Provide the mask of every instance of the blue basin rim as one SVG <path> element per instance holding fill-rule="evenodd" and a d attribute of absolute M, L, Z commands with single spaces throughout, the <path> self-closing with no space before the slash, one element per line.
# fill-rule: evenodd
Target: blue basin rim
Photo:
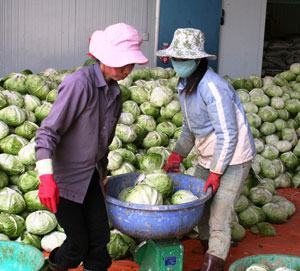
<path fill-rule="evenodd" d="M 212 195 L 211 190 L 206 193 L 203 192 L 204 180 L 200 180 L 194 176 L 182 174 L 167 174 L 174 180 L 174 192 L 183 189 L 190 190 L 199 198 L 195 201 L 174 205 L 160 205 L 156 206 L 132 203 L 120 201 L 118 198 L 119 193 L 125 188 L 134 185 L 136 179 L 140 173 L 128 173 L 110 177 L 108 184 L 108 189 L 106 196 L 107 209 L 113 226 L 126 234 L 137 238 L 148 239 L 166 239 L 182 237 L 186 233 L 191 231 L 197 224 L 203 213 L 206 203 Z"/>

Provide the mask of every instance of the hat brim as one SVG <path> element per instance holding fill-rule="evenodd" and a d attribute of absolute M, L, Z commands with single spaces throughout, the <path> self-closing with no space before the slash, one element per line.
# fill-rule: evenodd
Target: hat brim
<path fill-rule="evenodd" d="M 180 54 L 178 51 L 174 51 L 171 47 L 165 49 L 157 51 L 156 54 L 159 57 L 171 57 L 185 59 L 197 59 L 206 58 L 214 60 L 218 59 L 216 55 L 209 54 L 204 51 L 197 51 L 199 52 L 192 51 L 194 52 L 185 51 L 183 55 L 182 51 Z"/>
<path fill-rule="evenodd" d="M 112 67 L 121 67 L 130 64 L 145 64 L 149 61 L 140 50 L 121 50 L 116 46 L 109 44 L 106 39 L 104 31 L 97 31 L 96 35 L 91 37 L 97 39 L 97 42 L 90 42 L 89 52 L 101 62 L 107 66 Z"/>

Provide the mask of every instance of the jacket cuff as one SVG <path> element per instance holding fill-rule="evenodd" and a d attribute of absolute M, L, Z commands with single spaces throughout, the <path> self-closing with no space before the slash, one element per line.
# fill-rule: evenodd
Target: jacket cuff
<path fill-rule="evenodd" d="M 222 171 L 223 172 L 219 171 L 216 171 L 212 168 L 210 168 L 210 172 L 220 175 L 223 175 L 224 172 Z"/>
<path fill-rule="evenodd" d="M 217 171 L 210 170 L 210 172 L 216 175 L 221 176 L 222 176 L 223 173 L 215 172 Z"/>
<path fill-rule="evenodd" d="M 35 153 L 36 159 L 37 161 L 45 159 L 51 159 L 52 155 L 52 152 L 50 150 L 43 148 L 36 148 L 36 155 Z"/>
<path fill-rule="evenodd" d="M 181 145 L 179 142 L 177 142 L 173 151 L 174 152 L 175 152 L 184 158 L 187 157 L 188 153 L 189 155 L 190 150 L 187 152 L 188 149 L 186 147 L 182 146 Z"/>
<path fill-rule="evenodd" d="M 53 174 L 53 172 L 52 159 L 43 159 L 36 162 L 36 169 L 38 173 L 38 177 L 39 176 L 47 174 Z"/>

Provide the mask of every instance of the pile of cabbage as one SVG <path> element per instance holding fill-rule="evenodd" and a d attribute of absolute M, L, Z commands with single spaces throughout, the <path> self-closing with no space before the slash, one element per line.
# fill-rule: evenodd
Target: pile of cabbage
<path fill-rule="evenodd" d="M 253 76 L 246 79 L 227 79 L 232 83 L 241 99 L 248 117 L 258 153 L 253 164 L 253 171 L 246 182 L 241 196 L 236 205 L 237 218 L 232 225 L 233 239 L 240 239 L 244 236 L 245 228 L 250 228 L 254 232 L 262 233 L 265 228 L 274 235 L 271 223 L 282 223 L 295 212 L 293 204 L 287 200 L 276 195 L 276 187 L 300 187 L 299 161 L 300 157 L 300 147 L 298 139 L 300 135 L 300 63 L 291 65 L 290 70 L 271 77 L 260 78 Z M 59 72 L 51 68 L 36 75 L 27 70 L 17 73 L 12 73 L 0 79 L 0 239 L 11 239 L 31 243 L 40 248 L 42 243 L 53 244 L 41 248 L 49 251 L 60 244 L 66 238 L 54 217 L 40 203 L 37 196 L 37 190 L 39 183 L 35 169 L 34 140 L 35 133 L 41 122 L 48 114 L 57 95 L 57 88 L 64 77 L 78 68 Z M 135 70 L 125 79 L 119 82 L 121 88 L 123 103 L 122 113 L 116 128 L 116 132 L 112 143 L 109 147 L 108 162 L 109 175 L 115 175 L 137 171 L 150 174 L 161 170 L 168 156 L 173 149 L 181 132 L 182 118 L 176 87 L 178 79 L 173 69 L 156 68 Z M 119 258 L 133 250 L 133 243 L 122 233 L 115 231 L 109 244 L 109 250 L 113 258 Z M 180 166 L 182 172 L 193 175 L 197 161 L 197 153 L 194 148 Z M 31 223 L 36 223 L 37 219 L 32 219 L 32 214 L 42 217 L 41 231 L 32 230 Z M 285 215 L 278 218 L 278 210 L 284 210 Z M 47 236 L 46 241 L 40 242 Z"/>
<path fill-rule="evenodd" d="M 61 245 L 66 236 L 62 229 L 58 224 L 55 215 L 45 209 L 38 199 L 38 191 L 39 181 L 35 167 L 35 143 L 34 141 L 35 133 L 41 122 L 48 114 L 55 99 L 57 94 L 57 88 L 61 81 L 69 72 L 63 71 L 59 73 L 53 69 L 49 69 L 39 74 L 33 74 L 28 69 L 19 73 L 12 73 L 0 79 L 0 240 L 15 240 L 31 245 L 49 252 L 56 247 Z"/>
<path fill-rule="evenodd" d="M 255 159 L 253 166 L 255 174 L 263 178 L 273 179 L 276 187 L 300 187 L 299 159 L 300 155 L 300 143 L 299 143 L 300 129 L 300 63 L 291 64 L 290 70 L 280 73 L 273 77 L 266 77 L 262 79 L 255 77 L 248 79 L 242 79 L 232 80 L 232 83 L 236 90 L 244 106 L 251 128 L 252 133 L 255 138 L 256 149 L 258 154 Z"/>
<path fill-rule="evenodd" d="M 182 120 L 182 115 L 178 98 L 175 90 L 178 79 L 172 69 L 153 68 L 133 71 L 127 78 L 119 82 L 122 90 L 123 103 L 122 112 L 116 128 L 115 136 L 111 145 L 109 146 L 110 152 L 108 156 L 108 169 L 111 175 L 116 175 L 124 173 L 139 171 L 149 171 L 161 169 L 181 132 Z"/>
<path fill-rule="evenodd" d="M 262 79 L 255 76 L 245 79 L 235 79 L 227 78 L 235 88 L 242 102 L 250 124 L 252 133 L 255 139 L 257 154 L 252 165 L 252 171 L 245 183 L 242 193 L 235 206 L 235 210 L 238 215 L 232 225 L 234 238 L 238 240 L 242 239 L 245 233 L 245 228 L 250 228 L 253 233 L 259 233 L 263 235 L 271 236 L 277 233 L 270 223 L 284 223 L 295 212 L 295 208 L 294 204 L 283 197 L 276 195 L 276 189 L 281 188 L 292 187 L 296 188 L 300 187 L 300 144 L 299 140 L 300 134 L 300 63 L 293 63 L 289 70 L 280 73 L 273 77 L 268 76 Z"/>

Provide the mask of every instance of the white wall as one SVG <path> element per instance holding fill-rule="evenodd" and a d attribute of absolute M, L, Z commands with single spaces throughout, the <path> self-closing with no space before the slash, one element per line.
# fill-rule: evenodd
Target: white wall
<path fill-rule="evenodd" d="M 228 75 L 232 77 L 246 77 L 252 74 L 260 75 L 261 73 L 263 49 L 264 33 L 266 9 L 267 0 L 223 0 L 222 5 L 225 12 L 225 24 L 221 26 L 220 35 L 219 60 L 219 68 L 218 70 L 221 75 Z"/>
<path fill-rule="evenodd" d="M 81 65 L 87 57 L 88 47 L 88 38 L 95 30 L 104 29 L 107 25 L 119 22 L 125 22 L 134 26 L 142 33 L 145 39 L 142 48 L 144 52 L 150 61 L 148 66 L 153 66 L 155 61 L 154 53 L 155 41 L 155 22 L 156 0 L 49 0 L 0 0 L 0 76 L 12 72 L 16 72 L 26 69 L 31 69 L 35 72 L 39 72 L 51 67 L 58 69 L 67 69 L 72 67 Z"/>

